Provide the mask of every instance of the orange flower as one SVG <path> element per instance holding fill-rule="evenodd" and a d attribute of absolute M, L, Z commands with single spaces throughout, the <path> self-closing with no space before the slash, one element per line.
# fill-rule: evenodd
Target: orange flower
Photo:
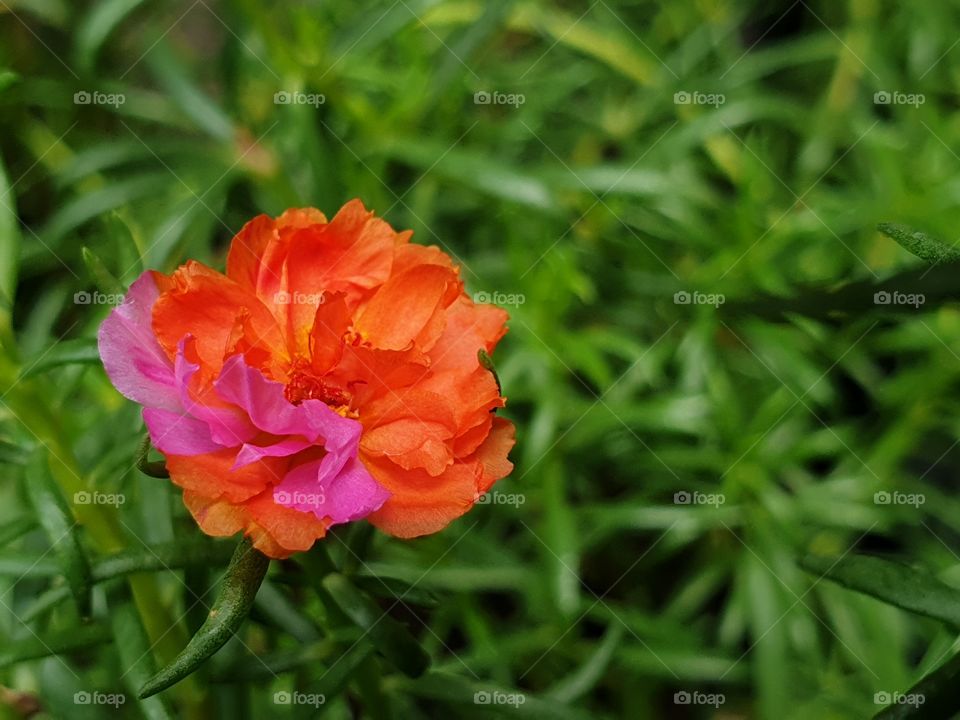
<path fill-rule="evenodd" d="M 249 222 L 232 241 L 225 275 L 191 261 L 169 276 L 146 272 L 100 329 L 100 350 L 108 375 L 121 393 L 144 405 L 144 418 L 155 446 L 165 453 L 172 481 L 184 489 L 184 501 L 205 533 L 221 536 L 244 531 L 264 553 L 279 558 L 310 547 L 333 524 L 366 518 L 389 534 L 407 538 L 436 532 L 470 509 L 477 498 L 513 469 L 506 457 L 514 441 L 513 425 L 493 413 L 505 404 L 492 373 L 480 365 L 477 351 L 491 352 L 505 331 L 506 312 L 495 307 L 475 304 L 465 293 L 458 269 L 439 248 L 409 244 L 410 232 L 398 233 L 354 199 L 329 222 L 315 209 L 288 210 L 276 220 L 262 215 Z"/>

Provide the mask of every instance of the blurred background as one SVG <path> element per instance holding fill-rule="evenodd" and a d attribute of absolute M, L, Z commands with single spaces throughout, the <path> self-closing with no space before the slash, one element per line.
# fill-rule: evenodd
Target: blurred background
<path fill-rule="evenodd" d="M 900 221 L 954 244 L 960 199 L 959 8 L 946 3 L 841 2 L 396 0 L 310 1 L 0 0 L 0 717 L 202 717 L 858 718 L 872 715 L 953 651 L 957 633 L 806 573 L 795 562 L 806 553 L 881 552 L 927 568 L 959 587 L 957 471 L 960 460 L 960 314 L 955 307 L 912 292 L 875 299 L 871 285 L 925 266 L 875 226 Z M 221 268 L 230 237 L 253 215 L 312 205 L 330 214 L 354 196 L 422 244 L 435 244 L 457 257 L 470 294 L 510 311 L 510 331 L 494 358 L 518 435 L 514 472 L 491 498 L 438 535 L 407 543 L 368 532 L 337 533 L 326 544 L 334 561 L 414 635 L 434 660 L 429 674 L 409 679 L 379 653 L 352 653 L 297 562 L 275 563 L 244 631 L 190 680 L 144 704 L 134 692 L 154 666 L 172 658 L 202 621 L 235 542 L 207 542 L 182 508 L 179 491 L 132 468 L 142 426 L 138 410 L 112 389 L 95 354 L 95 329 L 144 267 L 169 271 L 190 257 Z M 96 585 L 91 621 L 82 623 L 69 593 L 76 567 L 88 567 Z"/>

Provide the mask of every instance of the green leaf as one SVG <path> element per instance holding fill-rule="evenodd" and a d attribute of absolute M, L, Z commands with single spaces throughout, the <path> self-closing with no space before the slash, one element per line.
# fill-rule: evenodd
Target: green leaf
<path fill-rule="evenodd" d="M 595 651 L 584 662 L 577 670 L 559 681 L 546 692 L 546 696 L 566 704 L 570 703 L 589 692 L 603 677 L 623 636 L 623 623 L 617 620 L 612 623 Z"/>
<path fill-rule="evenodd" d="M 59 342 L 41 354 L 33 361 L 27 361 L 20 375 L 20 379 L 25 379 L 45 372 L 51 369 L 67 365 L 81 364 L 94 365 L 100 365 L 100 358 L 96 338 L 78 338 Z"/>
<path fill-rule="evenodd" d="M 960 628 L 960 591 L 943 583 L 927 571 L 913 568 L 902 563 L 878 557 L 865 555 L 850 555 L 839 558 L 810 555 L 801 560 L 800 565 L 807 571 L 900 608 L 945 622 L 954 628 Z"/>
<path fill-rule="evenodd" d="M 112 31 L 134 10 L 144 2 L 144 0 L 106 0 L 93 5 L 76 30 L 75 56 L 78 64 L 84 71 L 89 72 L 94 68 L 97 53 Z"/>
<path fill-rule="evenodd" d="M 144 550 L 125 551 L 96 562 L 92 570 L 94 584 L 137 573 L 167 571 L 198 567 L 217 567 L 229 561 L 232 552 L 224 543 L 212 543 L 206 540 L 192 539 L 178 542 L 156 545 Z M 20 615 L 22 622 L 28 622 L 46 612 L 69 596 L 69 589 L 61 585 L 52 588 L 35 599 Z M 25 570 L 45 576 L 56 574 L 43 563 L 25 559 L 10 568 L 4 566 L 4 559 L 0 555 L 0 574 L 8 573 L 20 576 Z"/>
<path fill-rule="evenodd" d="M 779 322 L 790 320 L 793 314 L 821 320 L 836 322 L 874 311 L 915 314 L 922 311 L 928 311 L 940 304 L 960 300 L 960 291 L 956 279 L 960 270 L 960 262 L 945 262 L 931 267 L 925 266 L 908 270 L 877 282 L 872 279 L 853 282 L 836 287 L 809 286 L 800 288 L 790 297 L 762 294 L 748 299 L 728 300 L 718 312 L 728 316 L 747 316 Z M 908 296 L 923 296 L 920 304 L 889 304 L 889 296 L 895 293 Z M 887 303 L 882 300 L 884 293 L 887 297 Z"/>
<path fill-rule="evenodd" d="M 53 552 L 57 558 L 82 616 L 89 617 L 91 606 L 92 575 L 90 567 L 79 537 L 79 527 L 52 476 L 47 461 L 47 449 L 37 448 L 28 466 L 27 481 L 27 491 L 37 516 L 51 543 Z"/>
<path fill-rule="evenodd" d="M 6 346 L 12 344 L 12 338 L 7 337 L 11 331 L 10 320 L 16 288 L 20 256 L 21 240 L 17 215 L 15 207 L 15 198 L 1 158 L 0 159 L 0 345 Z M 12 352 L 12 347 L 8 347 L 8 352 Z"/>
<path fill-rule="evenodd" d="M 322 584 L 337 605 L 351 621 L 367 633 L 374 645 L 402 672 L 411 677 L 416 677 L 424 673 L 430 664 L 430 658 L 417 641 L 404 626 L 381 610 L 377 604 L 361 592 L 342 574 L 332 573 L 323 579 Z"/>
<path fill-rule="evenodd" d="M 246 537 L 238 546 L 224 576 L 219 594 L 204 624 L 192 638 L 185 649 L 169 664 L 144 684 L 139 693 L 139 698 L 147 698 L 173 685 L 194 672 L 202 664 L 222 647 L 237 631 L 249 613 L 259 588 L 267 572 L 271 560 L 253 547 Z"/>
<path fill-rule="evenodd" d="M 491 683 L 470 681 L 460 676 L 445 672 L 432 672 L 416 680 L 398 678 L 392 681 L 403 693 L 440 701 L 453 705 L 487 705 L 504 716 L 540 720 L 586 720 L 592 716 L 588 713 L 552 699 L 539 698 L 515 688 L 507 688 Z"/>
<path fill-rule="evenodd" d="M 128 689 L 135 694 L 140 686 L 149 679 L 154 672 L 150 643 L 135 605 L 131 601 L 122 603 L 111 603 L 110 612 L 111 627 L 115 646 L 119 655 L 120 665 L 124 668 L 123 679 Z M 153 697 L 138 700 L 143 715 L 149 720 L 170 720 L 174 717 L 162 698 Z"/>
<path fill-rule="evenodd" d="M 189 73 L 166 41 L 160 40 L 145 57 L 145 61 L 158 81 L 168 92 L 181 111 L 212 137 L 225 141 L 232 140 L 234 133 L 233 124 L 230 118 L 197 86 Z"/>
<path fill-rule="evenodd" d="M 7 643 L 0 651 L 0 669 L 19 662 L 64 654 L 109 642 L 111 635 L 107 628 L 97 625 L 87 625 L 59 630 L 43 636 L 31 635 L 23 640 Z"/>
<path fill-rule="evenodd" d="M 321 673 L 317 682 L 311 686 L 314 692 L 323 695 L 327 702 L 341 693 L 353 677 L 354 674 L 361 664 L 370 656 L 374 649 L 370 643 L 357 641 L 342 655 L 335 660 Z"/>
<path fill-rule="evenodd" d="M 404 603 L 427 608 L 439 607 L 440 601 L 437 595 L 422 587 L 398 578 L 376 575 L 356 575 L 351 578 L 358 588 L 374 596 L 390 600 L 402 598 Z"/>
<path fill-rule="evenodd" d="M 916 231 L 906 226 L 892 223 L 882 223 L 877 226 L 879 231 L 894 240 L 911 253 L 931 263 L 938 264 L 944 262 L 951 262 L 960 260 L 960 249 L 952 247 L 922 232 Z"/>
<path fill-rule="evenodd" d="M 21 517 L 8 522 L 0 526 L 0 547 L 9 543 L 24 535 L 37 526 L 36 520 L 30 517 Z"/>
<path fill-rule="evenodd" d="M 123 286 L 113 273 L 108 269 L 105 263 L 101 260 L 99 256 L 87 247 L 82 247 L 82 256 L 85 264 L 92 278 L 99 289 L 106 294 L 121 295 L 125 294 Z"/>
<path fill-rule="evenodd" d="M 923 699 L 921 703 L 894 702 L 874 716 L 874 720 L 948 720 L 955 718 L 960 708 L 960 697 L 956 690 L 960 681 L 960 654 L 957 654 L 927 675 L 902 695 L 909 696 L 913 695 Z"/>
<path fill-rule="evenodd" d="M 165 464 L 165 460 L 154 461 L 150 461 L 148 457 L 151 446 L 150 436 L 147 432 L 142 439 L 138 447 L 136 454 L 136 465 L 139 470 L 146 475 L 156 478 L 169 478 L 170 476 Z"/>

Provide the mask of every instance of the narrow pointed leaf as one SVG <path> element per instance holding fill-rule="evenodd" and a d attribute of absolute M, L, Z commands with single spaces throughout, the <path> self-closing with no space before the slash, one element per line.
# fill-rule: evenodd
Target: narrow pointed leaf
<path fill-rule="evenodd" d="M 12 306 L 15 292 L 20 256 L 20 239 L 19 224 L 14 207 L 15 200 L 2 160 L 0 160 L 0 217 L 0 313 L 9 313 Z"/>
<path fill-rule="evenodd" d="M 888 223 L 882 223 L 877 226 L 879 231 L 894 240 L 907 250 L 916 256 L 931 263 L 951 262 L 960 260 L 960 249 L 951 246 L 922 232 L 916 231 L 903 225 Z"/>
<path fill-rule="evenodd" d="M 28 378 L 58 367 L 80 364 L 95 365 L 101 363 L 96 338 L 76 338 L 78 339 L 64 340 L 60 341 L 39 355 L 35 360 L 25 362 L 20 375 L 21 379 Z"/>
<path fill-rule="evenodd" d="M 219 594 L 204 624 L 192 638 L 185 649 L 167 666 L 145 683 L 139 693 L 139 698 L 147 698 L 175 684 L 192 673 L 223 646 L 237 631 L 249 613 L 259 588 L 269 567 L 269 559 L 253 547 L 246 537 L 238 546 L 223 579 Z"/>
<path fill-rule="evenodd" d="M 960 628 L 960 591 L 942 582 L 929 572 L 913 568 L 902 563 L 874 556 L 860 555 L 851 555 L 839 558 L 809 555 L 799 563 L 807 571 L 900 608 L 945 622 L 955 628 Z"/>
<path fill-rule="evenodd" d="M 344 654 L 328 662 L 326 669 L 320 672 L 318 680 L 312 687 L 313 691 L 324 696 L 326 702 L 340 694 L 351 680 L 358 667 L 372 654 L 374 647 L 368 642 L 358 641 L 348 648 Z"/>
<path fill-rule="evenodd" d="M 89 625 L 59 630 L 42 636 L 30 635 L 23 640 L 7 643 L 0 650 L 0 669 L 19 662 L 64 654 L 99 645 L 109 641 L 112 636 L 107 628 L 95 625 Z"/>
<path fill-rule="evenodd" d="M 136 607 L 131 601 L 123 603 L 111 603 L 110 612 L 111 627 L 121 666 L 125 669 L 123 679 L 128 689 L 133 693 L 155 672 L 151 651 L 151 646 Z M 163 699 L 156 697 L 137 699 L 143 716 L 150 720 L 170 720 L 174 717 Z"/>
<path fill-rule="evenodd" d="M 416 677 L 424 673 L 430 664 L 430 658 L 417 641 L 403 625 L 382 611 L 378 605 L 360 591 L 343 575 L 332 573 L 323 579 L 323 585 L 338 607 L 357 625 L 366 632 L 373 643 L 400 671 L 411 677 Z"/>
<path fill-rule="evenodd" d="M 124 291 L 122 284 L 110 270 L 99 256 L 87 247 L 82 247 L 82 254 L 84 262 L 92 278 L 99 289 L 106 294 L 118 295 L 122 295 Z"/>
<path fill-rule="evenodd" d="M 4 524 L 0 526 L 0 547 L 9 543 L 22 536 L 37 526 L 37 522 L 33 518 L 27 517 L 21 517 Z"/>
<path fill-rule="evenodd" d="M 911 695 L 916 702 L 894 702 L 874 716 L 874 720 L 949 720 L 956 717 L 960 709 L 960 696 L 956 691 L 960 678 L 960 654 L 958 654 L 927 675 L 903 694 L 909 700 Z"/>
<path fill-rule="evenodd" d="M 77 29 L 75 53 L 79 65 L 84 71 L 89 72 L 94 68 L 97 53 L 113 30 L 135 9 L 145 0 L 107 0 L 92 6 Z"/>
<path fill-rule="evenodd" d="M 53 478 L 48 466 L 46 449 L 40 447 L 34 454 L 28 467 L 27 484 L 28 494 L 51 544 L 53 553 L 57 559 L 82 616 L 87 618 L 90 614 L 92 578 L 90 566 L 79 538 L 79 527 Z"/>

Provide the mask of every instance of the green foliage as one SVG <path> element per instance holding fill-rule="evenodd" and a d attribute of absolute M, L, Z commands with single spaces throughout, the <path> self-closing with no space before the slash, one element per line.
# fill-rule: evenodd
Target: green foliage
<path fill-rule="evenodd" d="M 956 705 L 960 436 L 960 326 L 956 220 L 960 131 L 955 115 L 960 12 L 949 3 L 718 2 L 443 0 L 160 3 L 155 0 L 5 1 L 0 18 L 0 720 L 17 717 L 4 688 L 37 697 L 47 717 L 454 717 L 634 718 L 739 716 L 764 719 L 947 716 Z M 148 459 L 139 410 L 114 392 L 97 361 L 95 337 L 113 296 L 147 268 L 169 271 L 190 257 L 222 268 L 229 239 L 253 216 L 310 204 L 330 214 L 352 197 L 459 259 L 469 292 L 511 311 L 510 331 L 493 357 L 518 433 L 514 473 L 463 518 L 433 537 L 404 542 L 363 528 L 337 529 L 314 551 L 251 574 L 225 632 L 194 654 L 238 540 L 202 537 L 157 456 Z M 140 688 L 172 665 L 183 680 L 143 701 Z M 896 692 L 926 695 L 920 707 L 894 701 Z"/>

